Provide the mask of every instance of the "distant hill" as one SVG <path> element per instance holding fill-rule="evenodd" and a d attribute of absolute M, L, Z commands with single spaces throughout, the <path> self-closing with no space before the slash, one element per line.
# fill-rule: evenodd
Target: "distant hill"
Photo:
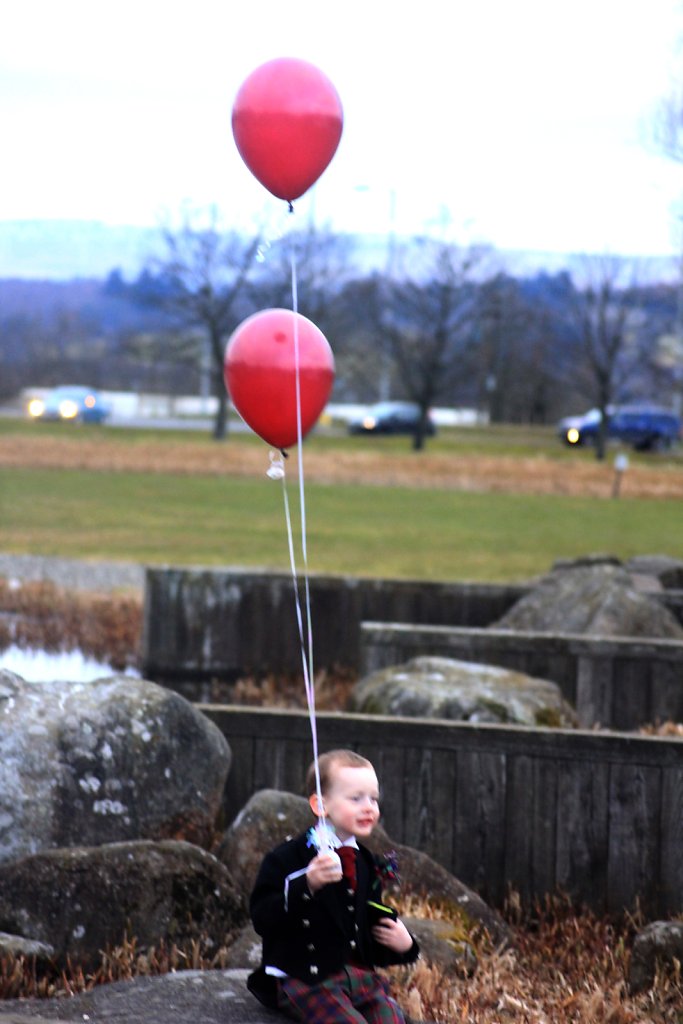
<path fill-rule="evenodd" d="M 146 261 L 153 253 L 159 237 L 158 229 L 129 226 L 114 226 L 96 221 L 38 220 L 34 221 L 0 221 L 0 278 L 20 278 L 62 280 L 77 278 L 104 279 L 113 268 L 119 268 L 128 276 L 137 276 Z"/>
<path fill-rule="evenodd" d="M 127 279 L 135 278 L 159 246 L 160 230 L 154 227 L 110 225 L 97 221 L 59 220 L 0 221 L 0 278 L 64 281 L 82 278 L 102 280 L 114 269 L 119 269 Z M 518 277 L 531 276 L 542 271 L 550 274 L 572 269 L 579 257 L 571 254 L 517 250 L 496 250 L 496 259 L 507 272 Z M 357 263 L 361 272 L 386 269 L 389 242 L 385 235 L 354 236 L 357 249 Z M 649 281 L 674 279 L 677 272 L 676 261 L 669 257 L 651 257 L 646 260 L 647 268 L 645 276 Z"/>

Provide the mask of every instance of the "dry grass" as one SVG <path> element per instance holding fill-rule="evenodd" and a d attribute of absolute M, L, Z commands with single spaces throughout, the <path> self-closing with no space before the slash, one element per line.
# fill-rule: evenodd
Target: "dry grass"
<path fill-rule="evenodd" d="M 577 914 L 567 900 L 555 897 L 525 916 L 520 915 L 513 900 L 506 911 L 514 932 L 515 947 L 503 952 L 479 947 L 479 967 L 473 977 L 464 980 L 445 977 L 427 963 L 419 962 L 400 986 L 400 1002 L 412 1017 L 442 1022 L 466 1021 L 470 1024 L 502 1024 L 506 1021 L 523 1021 L 532 1024 L 571 1022 L 578 1024 L 630 1024 L 637 1021 L 658 1024 L 679 1024 L 683 1019 L 683 984 L 678 963 L 669 971 L 660 970 L 650 991 L 631 997 L 627 985 L 630 950 L 637 923 L 630 919 L 619 925 L 585 910 Z"/>
<path fill-rule="evenodd" d="M 247 706 L 274 708 L 302 709 L 306 707 L 305 687 L 302 676 L 270 674 L 262 678 L 251 676 L 241 678 L 232 683 L 217 681 L 212 682 L 210 698 L 212 703 L 224 704 L 231 703 Z M 315 675 L 315 700 L 317 711 L 337 711 L 345 709 L 351 692 L 358 679 L 357 674 L 348 668 L 329 671 L 321 671 Z"/>
<path fill-rule="evenodd" d="M 138 659 L 142 617 L 142 604 L 140 598 L 130 595 L 81 593 L 61 588 L 50 582 L 26 582 L 18 586 L 0 577 L 0 650 L 14 644 L 22 649 L 40 649 L 53 653 L 79 649 L 85 655 L 120 670 L 135 666 Z"/>
<path fill-rule="evenodd" d="M 422 960 L 412 969 L 391 970 L 393 991 L 412 1019 L 473 1024 L 502 1024 L 507 1021 L 547 1024 L 627 1024 L 642 1022 L 653 1024 L 680 1024 L 683 1019 L 683 987 L 680 964 L 658 972 L 652 989 L 633 997 L 627 993 L 629 953 L 636 922 L 629 920 L 620 927 L 589 912 L 575 913 L 566 900 L 554 899 L 522 919 L 512 903 L 508 910 L 515 938 L 515 947 L 506 951 L 495 950 L 485 941 L 478 941 L 479 968 L 471 978 L 445 976 Z M 6 956 L 0 960 L 0 999 L 74 995 L 103 983 L 188 969 L 222 969 L 229 964 L 229 942 L 213 953 L 196 940 L 186 949 L 162 943 L 148 951 L 139 950 L 135 941 L 127 939 L 119 946 L 105 952 L 97 969 L 87 973 L 74 963 L 61 970 L 50 964 L 37 965 L 33 958 Z M 403 910 L 417 916 L 437 917 L 436 908 L 407 896 Z"/>
<path fill-rule="evenodd" d="M 353 448 L 328 450 L 307 446 L 305 454 L 306 479 L 319 483 L 437 488 L 466 491 L 611 498 L 614 476 L 612 464 L 583 459 L 554 458 L 546 455 L 529 456 L 450 452 L 428 450 L 418 455 L 407 451 Z M 268 466 L 267 447 L 233 440 L 225 445 L 186 440 L 176 442 L 154 439 L 133 444 L 107 434 L 96 438 L 16 435 L 0 436 L 0 467 L 75 469 L 110 472 L 168 473 L 182 475 L 209 475 L 258 478 L 264 475 Z M 622 497 L 672 499 L 683 498 L 683 473 L 677 464 L 644 465 L 633 463 L 621 482 Z M 288 474 L 296 475 L 296 460 L 289 459 Z"/>

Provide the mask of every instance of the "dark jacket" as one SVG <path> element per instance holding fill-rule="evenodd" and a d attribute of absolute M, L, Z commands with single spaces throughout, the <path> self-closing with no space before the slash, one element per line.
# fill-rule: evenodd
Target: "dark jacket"
<path fill-rule="evenodd" d="M 381 882 L 377 862 L 369 850 L 359 845 L 357 861 L 357 886 L 355 894 L 349 894 L 344 881 L 325 886 L 313 895 L 308 890 L 305 868 L 318 851 L 307 844 L 307 833 L 278 846 L 264 857 L 250 900 L 250 913 L 255 929 L 263 938 L 262 966 L 248 977 L 248 987 L 260 1001 L 272 1007 L 277 1005 L 275 978 L 265 974 L 264 966 L 272 966 L 313 986 L 351 962 L 371 968 L 399 963 L 409 963 L 417 958 L 419 950 L 416 941 L 406 953 L 398 954 L 374 941 L 371 934 L 367 900 L 382 901 Z"/>

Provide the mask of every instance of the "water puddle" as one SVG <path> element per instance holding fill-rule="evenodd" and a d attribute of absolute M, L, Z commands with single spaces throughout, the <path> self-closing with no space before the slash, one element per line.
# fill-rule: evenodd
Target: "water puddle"
<path fill-rule="evenodd" d="M 139 679 L 139 673 L 134 669 L 129 668 L 121 672 L 106 664 L 85 656 L 82 652 L 77 650 L 68 652 L 50 653 L 40 650 L 25 650 L 13 645 L 0 652 L 0 669 L 5 669 L 15 673 L 30 682 L 40 682 L 56 680 L 63 680 L 77 682 L 88 682 L 99 678 L 122 674 Z"/>

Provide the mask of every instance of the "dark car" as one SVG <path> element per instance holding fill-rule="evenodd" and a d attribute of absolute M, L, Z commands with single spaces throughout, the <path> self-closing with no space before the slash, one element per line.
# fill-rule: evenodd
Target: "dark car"
<path fill-rule="evenodd" d="M 350 422 L 348 428 L 350 434 L 416 434 L 420 419 L 420 410 L 417 404 L 408 402 L 392 401 L 385 401 L 372 406 L 363 416 Z M 425 425 L 425 434 L 432 437 L 436 432 L 436 426 L 429 415 Z"/>
<path fill-rule="evenodd" d="M 683 426 L 681 418 L 671 411 L 654 405 L 637 405 L 608 406 L 608 439 L 621 441 L 640 451 L 663 450 L 680 440 Z M 567 444 L 579 446 L 596 443 L 601 423 L 601 414 L 599 410 L 593 409 L 582 416 L 564 418 L 558 425 L 558 434 Z"/>
<path fill-rule="evenodd" d="M 54 421 L 77 422 L 101 424 L 110 414 L 110 408 L 97 391 L 83 386 L 62 386 L 54 389 L 42 398 L 34 398 L 30 400 L 27 407 L 29 416 L 35 421 Z"/>

